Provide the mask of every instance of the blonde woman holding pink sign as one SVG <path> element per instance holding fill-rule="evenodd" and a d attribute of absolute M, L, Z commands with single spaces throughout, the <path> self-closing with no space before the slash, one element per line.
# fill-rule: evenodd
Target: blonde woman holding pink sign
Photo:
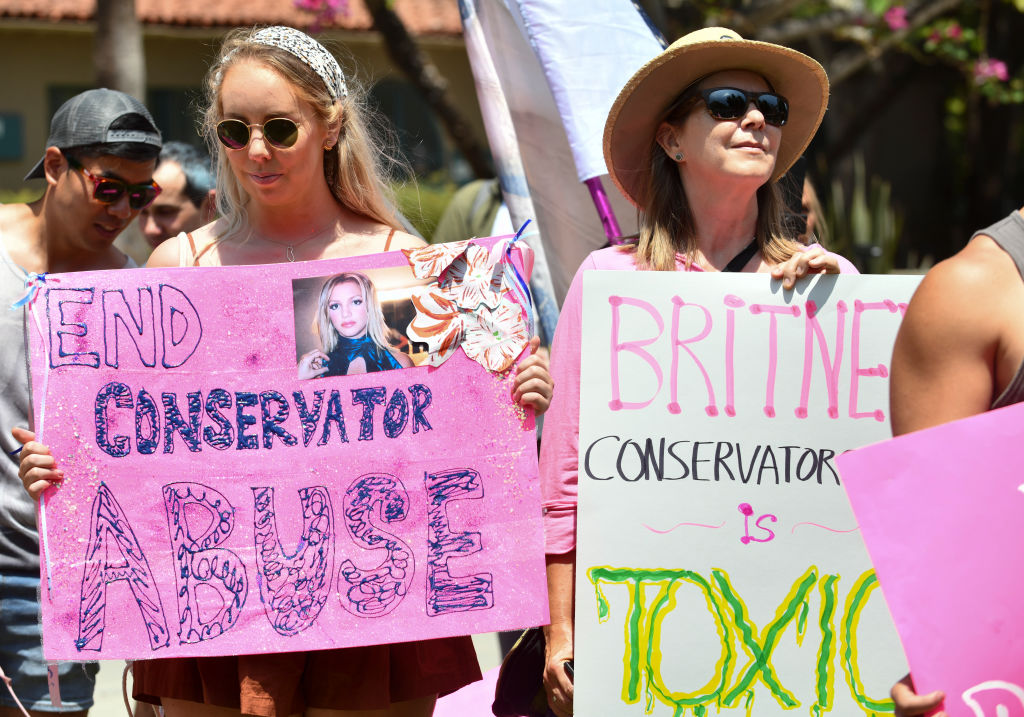
<path fill-rule="evenodd" d="M 360 96 L 350 87 L 336 59 L 320 43 L 290 27 L 230 32 L 207 79 L 206 135 L 217 153 L 219 221 L 169 240 L 153 251 L 149 267 L 244 265 L 348 257 L 422 246 L 422 240 L 402 232 L 391 208 L 380 162 L 383 154 L 366 129 Z M 265 716 L 430 716 L 437 698 L 481 677 L 470 638 L 455 638 L 310 652 L 136 661 L 134 697 L 161 706 L 168 717 L 225 717 L 242 713 Z M 534 354 L 519 364 L 514 397 L 539 413 L 547 408 L 553 386 L 544 359 Z M 37 497 L 50 483 L 63 477 L 46 447 L 30 441 L 23 450 L 21 474 L 27 490 Z"/>
<path fill-rule="evenodd" d="M 800 277 L 816 273 L 857 273 L 849 262 L 813 244 L 807 248 L 787 233 L 782 222 L 782 204 L 776 183 L 807 147 L 823 117 L 828 100 L 828 80 L 820 63 L 796 51 L 768 43 L 748 41 L 726 28 L 706 28 L 683 37 L 636 72 L 616 98 L 605 126 L 604 149 L 609 173 L 620 190 L 640 211 L 640 234 L 636 244 L 591 253 L 577 273 L 566 298 L 554 340 L 552 372 L 560 389 L 547 417 L 541 455 L 551 625 L 546 629 L 547 661 L 544 677 L 550 707 L 558 717 L 572 714 L 573 690 L 570 665 L 574 654 L 573 594 L 579 423 L 580 355 L 583 272 L 593 269 L 632 271 L 727 271 L 765 274 L 789 290 Z"/>

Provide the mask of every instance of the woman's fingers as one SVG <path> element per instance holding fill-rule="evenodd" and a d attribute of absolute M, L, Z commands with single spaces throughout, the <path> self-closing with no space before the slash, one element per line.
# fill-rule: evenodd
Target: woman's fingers
<path fill-rule="evenodd" d="M 817 249 L 818 254 L 812 257 L 808 261 L 808 265 L 810 272 L 834 274 L 840 273 L 839 261 L 837 256 L 829 254 L 823 250 Z"/>
<path fill-rule="evenodd" d="M 34 432 L 20 427 L 14 427 L 11 431 L 12 435 L 19 443 L 24 444 L 30 441 L 34 441 L 36 437 Z"/>
<path fill-rule="evenodd" d="M 550 375 L 547 353 L 546 349 L 541 348 L 539 337 L 531 337 L 529 346 L 530 354 L 517 365 L 513 394 L 514 399 L 521 405 L 527 405 L 533 408 L 538 415 L 547 410 L 553 393 L 554 382 Z"/>
<path fill-rule="evenodd" d="M 571 717 L 573 713 L 573 684 L 565 668 L 565 662 L 572 659 L 571 655 L 557 655 L 548 659 L 543 676 L 543 680 L 548 700 L 548 705 L 557 717 Z"/>
<path fill-rule="evenodd" d="M 299 380 L 307 380 L 312 378 L 316 378 L 328 372 L 329 368 L 329 357 L 319 349 L 314 349 L 302 356 L 298 364 L 298 376 Z"/>
<path fill-rule="evenodd" d="M 923 695 L 917 695 L 909 674 L 892 687 L 891 696 L 895 704 L 895 711 L 896 717 L 913 717 L 925 714 L 939 705 L 944 700 L 944 693 L 936 691 Z M 946 712 L 939 712 L 931 717 L 946 717 Z"/>
<path fill-rule="evenodd" d="M 806 251 L 798 252 L 789 259 L 773 267 L 771 271 L 773 278 L 781 280 L 783 289 L 789 290 L 793 288 L 797 280 L 813 273 L 839 273 L 840 269 L 837 257 L 829 254 L 819 247 Z"/>
<path fill-rule="evenodd" d="M 549 378 L 545 380 L 537 378 L 528 380 L 517 387 L 514 396 L 516 401 L 521 405 L 529 405 L 538 415 L 546 411 L 549 406 L 553 390 L 553 385 Z"/>
<path fill-rule="evenodd" d="M 11 431 L 16 439 L 24 442 L 20 456 L 19 475 L 26 490 L 34 499 L 38 500 L 40 495 L 52 484 L 63 480 L 64 472 L 56 468 L 56 462 L 46 445 L 34 440 L 34 434 L 24 429 L 16 428 Z"/>

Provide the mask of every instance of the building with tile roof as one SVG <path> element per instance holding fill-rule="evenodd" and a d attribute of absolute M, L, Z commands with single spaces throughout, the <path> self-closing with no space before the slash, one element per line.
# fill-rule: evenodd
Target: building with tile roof
<path fill-rule="evenodd" d="M 0 189 L 16 190 L 26 186 L 21 179 L 42 153 L 51 115 L 67 97 L 94 86 L 93 42 L 96 0 L 0 0 L 0 66 L 7 68 L 0 93 Z M 292 0 L 135 0 L 135 7 L 142 26 L 147 86 L 146 103 L 167 138 L 201 144 L 196 128 L 202 80 L 222 35 L 229 29 L 240 26 L 285 24 L 313 32 L 316 18 L 310 12 L 296 8 Z M 451 144 L 405 76 L 392 65 L 363 0 L 348 0 L 346 12 L 315 34 L 335 50 L 348 74 L 353 72 L 395 126 L 407 158 L 419 174 L 454 164 L 456 175 L 463 171 Z M 483 129 L 464 45 L 456 0 L 394 0 L 395 11 L 448 82 L 452 94 L 482 138 Z"/>

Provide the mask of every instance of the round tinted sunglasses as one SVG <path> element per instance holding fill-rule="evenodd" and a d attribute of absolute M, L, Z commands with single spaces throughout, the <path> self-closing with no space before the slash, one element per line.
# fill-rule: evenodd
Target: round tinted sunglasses
<path fill-rule="evenodd" d="M 119 179 L 97 176 L 87 170 L 77 161 L 70 157 L 66 157 L 71 168 L 81 172 L 94 185 L 93 198 L 104 204 L 114 204 L 127 194 L 129 206 L 133 211 L 138 211 L 150 205 L 163 190 L 155 181 L 139 184 L 129 184 Z"/>
<path fill-rule="evenodd" d="M 216 125 L 216 132 L 219 140 L 226 147 L 233 150 L 239 150 L 247 147 L 251 139 L 251 128 L 260 128 L 265 142 L 276 148 L 289 148 L 296 144 L 298 137 L 298 126 L 293 120 L 286 118 L 272 118 L 261 124 L 249 124 L 237 119 L 224 119 Z"/>
<path fill-rule="evenodd" d="M 717 120 L 733 120 L 741 118 L 746 114 L 748 106 L 752 102 L 764 117 L 766 123 L 780 127 L 786 124 L 788 117 L 788 102 L 783 96 L 773 92 L 753 92 L 742 89 L 727 87 L 698 90 L 698 92 L 711 116 Z"/>

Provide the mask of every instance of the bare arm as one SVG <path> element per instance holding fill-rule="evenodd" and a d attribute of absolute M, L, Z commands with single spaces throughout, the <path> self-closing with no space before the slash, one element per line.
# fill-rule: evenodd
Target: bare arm
<path fill-rule="evenodd" d="M 551 624 L 544 628 L 546 643 L 546 664 L 543 678 L 549 705 L 557 717 L 566 717 L 573 714 L 573 685 L 564 667 L 564 662 L 573 659 L 574 625 L 573 607 L 574 594 L 575 550 L 568 553 L 546 556 L 549 607 Z"/>
<path fill-rule="evenodd" d="M 984 412 L 991 406 L 997 384 L 996 363 L 1002 345 L 1003 317 L 1006 306 L 1005 295 L 1020 289 L 1021 281 L 1011 260 L 989 241 L 990 246 L 972 245 L 954 257 L 934 267 L 922 282 L 910 303 L 895 343 L 891 370 L 890 399 L 893 433 L 899 435 Z"/>
<path fill-rule="evenodd" d="M 890 402 L 893 434 L 899 435 L 978 414 L 989 409 L 994 397 L 1009 377 L 1000 375 L 1000 358 L 1004 357 L 1007 334 L 1006 317 L 1016 313 L 1022 289 L 1021 279 L 1011 259 L 988 238 L 979 238 L 954 257 L 934 267 L 924 279 L 910 302 L 895 343 L 891 367 Z M 944 694 L 938 690 L 921 696 L 915 693 L 911 676 L 907 675 L 892 687 L 891 693 L 897 717 L 908 717 L 927 714 L 942 702 Z M 933 717 L 945 717 L 945 712 L 938 712 Z"/>

